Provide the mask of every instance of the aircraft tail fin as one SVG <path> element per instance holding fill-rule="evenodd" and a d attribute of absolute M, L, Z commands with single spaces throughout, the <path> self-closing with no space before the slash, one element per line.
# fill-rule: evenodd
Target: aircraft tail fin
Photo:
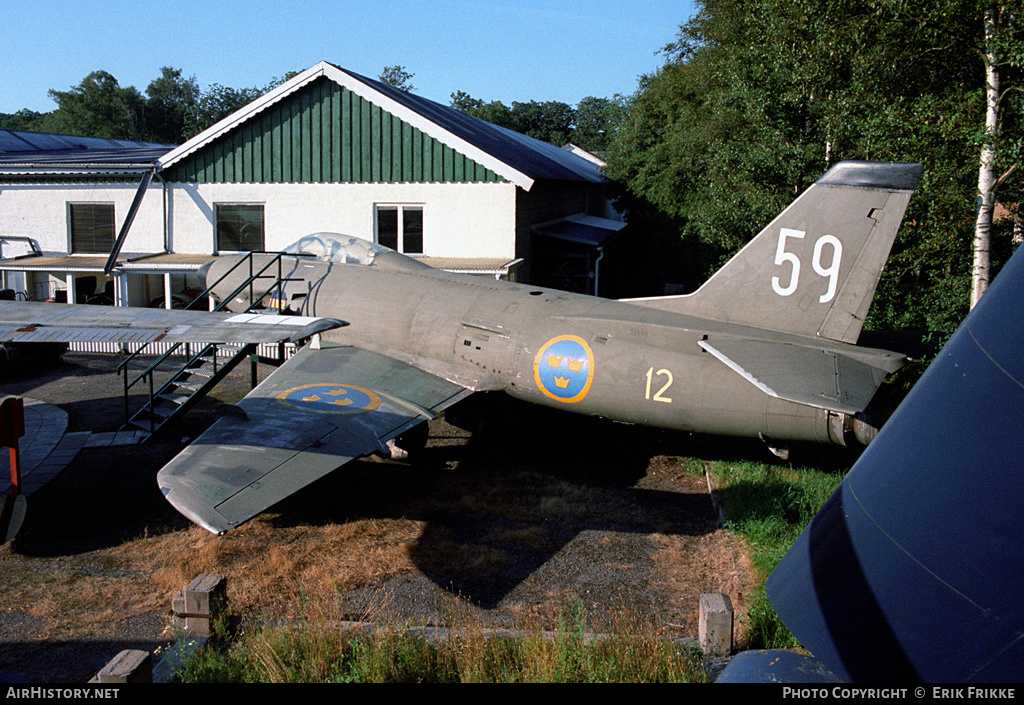
<path fill-rule="evenodd" d="M 921 164 L 846 161 L 832 167 L 693 294 L 631 301 L 660 309 L 797 334 L 815 335 L 843 342 L 856 343 L 882 271 L 911 196 L 922 174 Z"/>

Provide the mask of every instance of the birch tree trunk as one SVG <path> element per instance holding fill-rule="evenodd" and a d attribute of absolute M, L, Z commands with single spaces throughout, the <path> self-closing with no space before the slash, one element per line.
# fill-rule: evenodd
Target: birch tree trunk
<path fill-rule="evenodd" d="M 973 248 L 972 288 L 970 305 L 972 310 L 987 288 L 990 281 L 991 224 L 995 202 L 996 170 L 995 164 L 997 147 L 996 142 L 999 128 L 998 107 L 1000 83 L 994 48 L 996 30 L 996 8 L 991 5 L 985 9 L 983 18 L 985 42 L 984 60 L 986 76 L 986 136 L 981 152 L 978 182 L 978 206 Z"/>

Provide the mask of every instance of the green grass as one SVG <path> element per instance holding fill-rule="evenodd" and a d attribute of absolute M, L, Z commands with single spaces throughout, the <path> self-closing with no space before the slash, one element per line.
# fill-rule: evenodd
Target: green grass
<path fill-rule="evenodd" d="M 377 629 L 372 632 L 334 627 L 325 619 L 304 619 L 295 624 L 259 627 L 229 640 L 216 642 L 188 658 L 178 676 L 182 682 L 362 682 L 385 683 L 410 682 L 546 682 L 571 683 L 654 682 L 702 682 L 706 680 L 698 653 L 658 636 L 628 628 L 599 640 L 588 635 L 585 612 L 580 604 L 571 614 L 563 615 L 553 636 L 536 630 L 519 637 L 497 636 L 470 629 L 453 632 L 446 638 L 430 641 L 405 628 Z"/>
<path fill-rule="evenodd" d="M 740 462 L 714 461 L 709 471 L 715 476 L 724 508 L 726 529 L 745 538 L 751 550 L 751 559 L 759 573 L 759 586 L 747 615 L 751 632 L 751 648 L 790 648 L 799 645 L 777 617 L 764 592 L 764 581 L 806 526 L 842 480 L 843 474 L 834 467 L 796 467 L 746 461 Z"/>

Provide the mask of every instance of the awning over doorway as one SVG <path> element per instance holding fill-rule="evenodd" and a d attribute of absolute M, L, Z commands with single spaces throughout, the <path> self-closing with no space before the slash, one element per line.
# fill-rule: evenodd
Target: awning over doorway
<path fill-rule="evenodd" d="M 604 247 L 625 227 L 626 223 L 590 215 L 578 214 L 556 221 L 533 227 L 535 233 L 566 241 L 598 248 Z"/>

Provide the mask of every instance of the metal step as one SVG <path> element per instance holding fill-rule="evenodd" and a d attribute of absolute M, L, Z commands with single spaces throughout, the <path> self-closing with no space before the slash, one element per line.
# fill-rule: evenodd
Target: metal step
<path fill-rule="evenodd" d="M 158 406 L 155 404 L 151 406 L 144 407 L 144 410 L 148 410 L 150 413 L 159 417 L 166 418 L 177 412 L 180 407 L 176 404 L 171 408 L 164 406 Z"/>
<path fill-rule="evenodd" d="M 169 392 L 158 394 L 155 396 L 168 402 L 180 405 L 189 399 L 192 395 L 176 394 Z"/>
<path fill-rule="evenodd" d="M 173 382 L 173 386 L 179 388 L 191 390 L 193 393 L 197 391 L 202 388 L 203 384 L 196 382 L 191 382 L 183 380 Z M 193 395 L 189 394 L 188 396 L 190 397 Z"/>

